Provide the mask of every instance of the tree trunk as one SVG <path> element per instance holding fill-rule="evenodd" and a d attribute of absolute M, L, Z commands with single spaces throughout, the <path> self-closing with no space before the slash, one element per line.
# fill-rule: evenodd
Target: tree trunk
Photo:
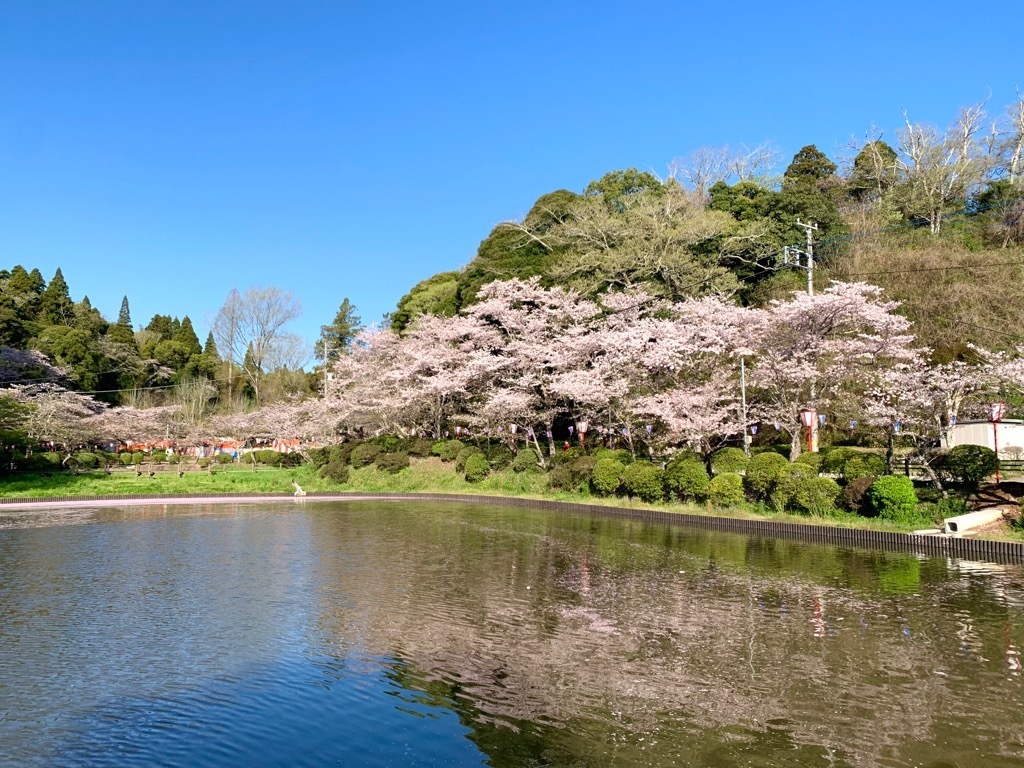
<path fill-rule="evenodd" d="M 801 452 L 800 441 L 800 430 L 794 430 L 791 434 L 791 441 L 790 460 L 791 462 L 795 461 Z"/>

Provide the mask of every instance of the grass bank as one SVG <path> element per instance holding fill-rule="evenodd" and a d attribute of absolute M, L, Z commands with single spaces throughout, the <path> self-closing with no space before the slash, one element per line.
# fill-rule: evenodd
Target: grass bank
<path fill-rule="evenodd" d="M 140 477 L 132 471 L 116 471 L 109 475 L 98 471 L 79 474 L 27 475 L 0 479 L 0 496 L 11 498 L 135 494 L 171 495 L 194 493 L 228 494 L 293 492 L 295 482 L 307 491 L 335 491 L 413 493 L 442 493 L 530 498 L 634 508 L 652 508 L 671 511 L 750 519 L 767 519 L 871 530 L 910 531 L 879 520 L 848 514 L 820 517 L 780 514 L 752 508 L 719 509 L 674 503 L 647 504 L 631 499 L 600 497 L 550 488 L 545 475 L 538 473 L 518 473 L 508 470 L 493 473 L 481 481 L 472 484 L 438 459 L 422 459 L 396 474 L 385 473 L 372 466 L 352 470 L 348 483 L 338 484 L 320 477 L 310 466 L 286 469 L 264 467 L 218 466 L 214 472 L 191 470 L 179 478 L 177 470 L 168 468 L 149 477 L 147 471 Z"/>

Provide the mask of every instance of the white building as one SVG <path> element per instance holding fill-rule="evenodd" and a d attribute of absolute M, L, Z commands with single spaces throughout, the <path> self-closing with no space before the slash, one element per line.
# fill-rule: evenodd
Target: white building
<path fill-rule="evenodd" d="M 946 434 L 941 446 L 947 449 L 960 445 L 980 445 L 994 450 L 996 438 L 998 442 L 998 453 L 1000 459 L 1024 459 L 1024 420 L 1007 419 L 994 424 L 987 420 L 967 420 L 956 423 Z"/>

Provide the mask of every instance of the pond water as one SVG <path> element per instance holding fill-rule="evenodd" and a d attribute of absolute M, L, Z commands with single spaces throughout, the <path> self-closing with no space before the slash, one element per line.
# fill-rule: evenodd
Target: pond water
<path fill-rule="evenodd" d="M 984 766 L 1024 765 L 1024 572 L 1017 568 L 723 534 L 628 520 L 472 505 L 316 502 L 262 504 L 123 507 L 0 513 L 0 764 L 16 766 L 440 766 L 611 766 Z"/>

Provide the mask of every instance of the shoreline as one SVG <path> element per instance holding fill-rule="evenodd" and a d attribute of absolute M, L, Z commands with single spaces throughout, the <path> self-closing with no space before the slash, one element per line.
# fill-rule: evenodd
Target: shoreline
<path fill-rule="evenodd" d="M 930 535 L 761 519 L 711 515 L 669 511 L 652 508 L 614 506 L 510 496 L 492 496 L 480 494 L 378 492 L 313 492 L 302 495 L 287 492 L 267 493 L 119 494 L 90 496 L 12 497 L 0 499 L 0 511 L 107 506 L 183 505 L 208 503 L 303 502 L 419 501 L 424 502 L 475 503 L 631 519 L 749 535 L 800 540 L 806 542 L 877 550 L 909 552 L 929 556 L 942 556 L 1005 564 L 1024 564 L 1024 542 L 966 538 L 947 535 Z"/>

